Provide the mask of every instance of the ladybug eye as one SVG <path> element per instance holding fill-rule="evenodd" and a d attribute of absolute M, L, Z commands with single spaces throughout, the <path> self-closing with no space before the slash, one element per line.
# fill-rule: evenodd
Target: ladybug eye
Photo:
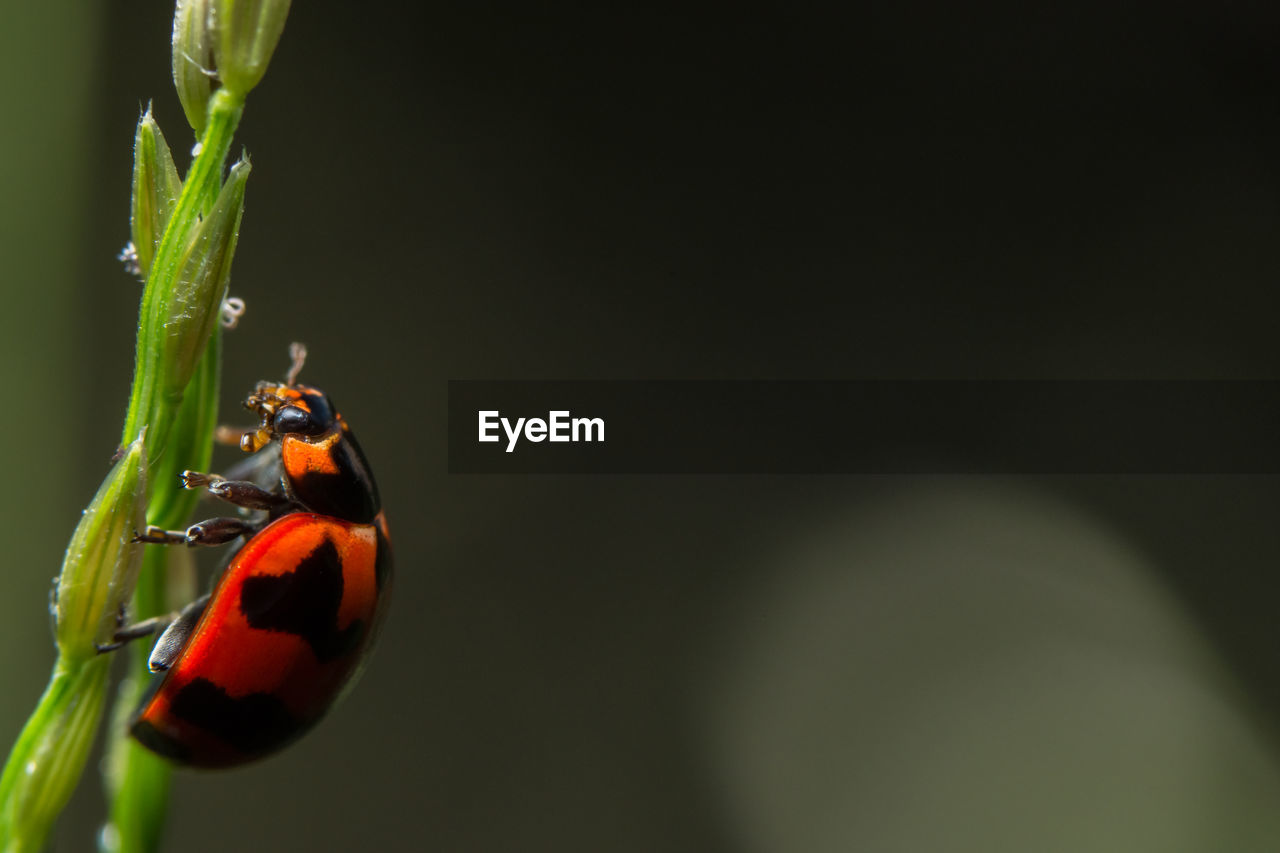
<path fill-rule="evenodd" d="M 274 432 L 278 434 L 299 434 L 314 435 L 324 431 L 324 426 L 308 412 L 296 406 L 284 406 L 276 412 L 273 423 Z"/>

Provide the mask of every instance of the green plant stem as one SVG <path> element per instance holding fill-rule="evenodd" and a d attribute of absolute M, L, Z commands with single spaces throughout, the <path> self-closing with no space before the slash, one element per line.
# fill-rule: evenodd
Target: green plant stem
<path fill-rule="evenodd" d="M 97 719 L 101 714 L 110 661 L 105 657 L 95 657 L 73 662 L 59 658 L 46 689 L 13 749 L 0 782 L 0 848 L 5 853 L 38 853 L 44 846 L 55 819 L 69 799 L 93 741 Z M 43 784 L 23 786 L 21 776 L 34 774 L 37 767 L 41 767 Z M 25 833 L 17 830 L 17 815 L 24 815 L 23 825 L 33 829 Z"/>
<path fill-rule="evenodd" d="M 288 12 L 289 0 L 178 0 L 174 33 L 175 79 L 185 112 L 205 113 L 196 152 L 180 191 L 171 153 L 149 111 L 141 120 L 136 137 L 131 236 L 142 247 L 133 256 L 147 277 L 140 308 L 134 373 L 119 458 L 77 525 L 63 562 L 55 600 L 57 659 L 48 687 L 19 737 L 0 776 L 0 853 L 36 853 L 46 844 L 55 819 L 70 798 L 87 760 L 104 707 L 110 659 L 100 653 L 114 634 L 125 600 L 134 596 L 137 619 L 173 611 L 170 580 L 195 576 L 189 552 L 141 547 L 133 534 L 148 523 L 178 528 L 190 515 L 198 496 L 177 485 L 181 469 L 208 470 L 216 419 L 220 346 L 217 319 L 229 280 L 250 168 L 246 160 L 232 167 L 224 186 L 223 173 L 247 94 L 264 73 Z M 101 834 L 103 848 L 116 853 L 150 853 L 158 846 L 168 795 L 169 765 L 124 738 L 125 724 L 149 678 L 146 649 L 141 645 L 128 652 L 131 674 L 120 688 L 106 770 L 112 817 Z M 223 87 L 205 99 L 206 88 L 183 86 L 183 68 L 207 58 L 212 31 L 220 34 L 213 51 Z"/>
<path fill-rule="evenodd" d="M 146 431 L 145 457 L 163 484 L 154 486 L 145 516 L 176 526 L 190 513 L 195 497 L 172 487 L 181 467 L 207 468 L 216 408 L 219 347 L 216 332 L 202 345 L 205 354 L 182 375 L 165 360 L 166 325 L 190 252 L 206 250 L 190 241 L 218 198 L 225 163 L 243 107 L 243 97 L 219 92 L 210 100 L 209 123 L 151 265 L 140 311 L 137 357 L 125 431 L 128 446 Z M 75 657 L 62 647 L 50 684 L 13 750 L 0 781 L 0 853 L 40 850 L 55 819 L 67 802 L 83 769 L 104 705 L 110 658 L 80 651 L 97 638 L 79 630 Z M 113 819 L 102 836 L 109 847 L 131 853 L 154 850 L 160 836 L 170 768 L 161 760 L 128 743 L 119 750 L 114 777 Z M 150 570 L 140 580 L 140 618 L 168 611 L 164 557 L 145 557 Z M 134 675 L 122 698 L 131 712 L 145 681 L 144 649 L 135 652 Z M 104 607 L 100 617 L 77 611 L 76 627 L 87 618 L 95 627 L 109 616 Z M 174 442 L 170 434 L 175 424 L 182 424 L 182 436 Z M 197 330 L 184 328 L 182 334 L 198 334 Z"/>
<path fill-rule="evenodd" d="M 226 158 L 243 109 L 243 99 L 220 91 L 212 100 L 204 134 L 154 258 L 140 310 L 135 376 L 124 433 L 129 436 L 149 422 L 157 444 L 169 450 L 159 461 L 147 513 L 148 523 L 167 528 L 179 527 L 188 519 L 199 495 L 176 487 L 177 474 L 184 468 L 207 471 L 216 416 L 221 333 L 215 329 L 194 376 L 176 397 L 171 390 L 176 380 L 168 375 L 162 348 L 151 346 L 163 333 L 164 295 L 173 292 L 173 279 L 180 269 L 184 245 L 201 217 L 209 213 L 218 195 Z M 167 808 L 171 769 L 168 763 L 128 739 L 126 722 L 140 701 L 151 674 L 147 665 L 149 650 L 144 643 L 129 652 L 129 671 L 117 694 L 112 741 L 108 748 L 106 784 L 110 804 L 108 821 L 101 836 L 102 849 L 111 853 L 147 853 L 158 848 Z M 163 548 L 147 547 L 133 601 L 136 618 L 143 619 L 171 611 L 166 554 Z M 168 440 L 176 419 L 179 435 L 175 441 Z"/>

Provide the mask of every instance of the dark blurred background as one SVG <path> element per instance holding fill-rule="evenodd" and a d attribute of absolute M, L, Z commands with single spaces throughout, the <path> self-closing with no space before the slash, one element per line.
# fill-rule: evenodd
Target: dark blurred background
<path fill-rule="evenodd" d="M 223 401 L 228 421 L 249 384 L 283 375 L 291 339 L 311 346 L 305 377 L 336 397 L 377 469 L 397 548 L 396 598 L 379 649 L 357 690 L 311 735 L 280 756 L 239 772 L 178 775 L 168 836 L 169 849 L 531 851 L 1271 851 L 1280 848 L 1279 486 L 1273 478 L 448 477 L 444 436 L 446 379 L 637 378 L 1279 378 L 1280 16 L 1273 4 L 1064 3 L 1004 9 L 933 3 L 866 9 L 297 2 L 265 82 L 251 95 L 239 138 L 254 160 L 232 289 L 249 311 L 226 345 Z M 68 536 L 115 450 L 130 380 L 139 287 L 113 258 L 126 241 L 133 123 L 149 99 L 176 153 L 191 143 L 169 76 L 167 3 L 12 4 L 0 33 L 0 152 L 6 474 L 0 521 L 9 555 L 0 585 L 0 734 L 9 743 L 39 696 L 53 658 L 44 603 Z M 60 825 L 55 850 L 90 850 L 103 807 L 93 767 Z"/>

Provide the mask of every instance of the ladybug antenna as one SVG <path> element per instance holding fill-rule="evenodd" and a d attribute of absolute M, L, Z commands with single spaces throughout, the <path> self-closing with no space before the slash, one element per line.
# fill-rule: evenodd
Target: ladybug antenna
<path fill-rule="evenodd" d="M 290 344 L 289 351 L 291 362 L 291 366 L 287 374 L 286 381 L 287 386 L 295 386 L 299 374 L 304 365 L 307 355 L 307 349 L 304 343 L 294 342 Z"/>

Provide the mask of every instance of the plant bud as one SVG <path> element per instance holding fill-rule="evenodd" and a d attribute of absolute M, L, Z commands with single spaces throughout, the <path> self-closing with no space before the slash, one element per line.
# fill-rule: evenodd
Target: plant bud
<path fill-rule="evenodd" d="M 225 88 L 242 97 L 255 87 L 265 72 L 282 32 L 290 5 L 289 0 L 213 0 L 213 24 L 216 31 L 215 54 L 219 76 Z"/>
<path fill-rule="evenodd" d="M 55 614 L 55 635 L 62 659 L 73 664 L 97 656 L 96 644 L 111 642 L 122 606 L 132 594 L 140 564 L 142 547 L 132 539 L 146 524 L 146 460 L 143 436 L 128 447 L 109 473 L 79 522 L 66 551 L 56 593 Z"/>
<path fill-rule="evenodd" d="M 131 214 L 131 235 L 134 255 L 131 259 L 139 275 L 145 278 L 149 271 L 156 249 L 181 190 L 181 182 L 169 148 L 149 107 L 138 123 L 135 139 Z"/>
<path fill-rule="evenodd" d="M 189 124 L 198 136 L 202 134 L 207 120 L 208 105 L 213 88 L 210 72 L 213 56 L 214 39 L 210 30 L 211 12 L 209 0 L 177 0 L 175 12 L 172 40 L 172 62 L 174 83 Z"/>
<path fill-rule="evenodd" d="M 241 160 L 234 165 L 210 213 L 200 223 L 178 262 L 175 286 L 162 310 L 164 379 L 161 392 L 167 400 L 180 399 L 192 377 L 221 313 L 222 302 L 226 294 L 243 209 L 246 184 L 251 168 L 247 160 Z"/>

